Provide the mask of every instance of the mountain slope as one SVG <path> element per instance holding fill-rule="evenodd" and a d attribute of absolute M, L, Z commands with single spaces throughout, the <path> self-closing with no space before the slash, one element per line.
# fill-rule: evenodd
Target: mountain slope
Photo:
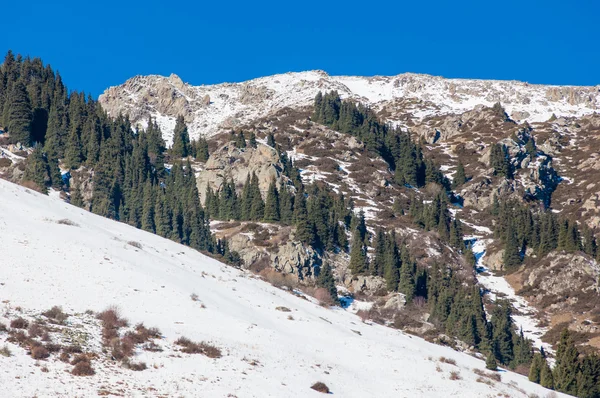
<path fill-rule="evenodd" d="M 109 88 L 99 98 L 101 105 L 113 116 L 121 112 L 128 114 L 134 122 L 144 124 L 150 116 L 156 118 L 165 133 L 171 134 L 177 115 L 183 115 L 188 123 L 192 137 L 203 135 L 211 136 L 224 129 L 229 129 L 286 107 L 296 107 L 310 105 L 318 91 L 338 90 L 342 98 L 352 98 L 374 107 L 389 121 L 409 126 L 428 116 L 462 113 L 479 105 L 490 106 L 500 101 L 513 119 L 536 122 L 548 120 L 552 114 L 559 116 L 580 116 L 597 112 L 600 108 L 600 92 L 598 87 L 587 87 L 532 85 L 524 82 L 463 79 L 448 79 L 428 75 L 408 73 L 392 76 L 361 77 L 357 76 L 331 76 L 321 70 L 268 76 L 240 83 L 227 83 L 204 86 L 194 86 L 184 83 L 176 74 L 166 77 L 154 75 L 133 77 L 122 85 Z"/>
<path fill-rule="evenodd" d="M 250 274 L 226 266 L 186 247 L 125 225 L 92 214 L 53 198 L 46 197 L 0 179 L 0 234 L 3 240 L 0 250 L 0 299 L 6 306 L 0 321 L 5 323 L 5 316 L 20 312 L 29 315 L 59 304 L 72 315 L 67 322 L 86 330 L 92 322 L 83 312 L 89 309 L 99 311 L 115 303 L 133 323 L 142 322 L 162 329 L 165 354 L 138 353 L 150 366 L 146 371 L 136 372 L 117 367 L 109 361 L 98 364 L 96 375 L 89 378 L 71 376 L 54 356 L 43 362 L 48 372 L 40 371 L 22 349 L 9 343 L 14 355 L 7 358 L 0 356 L 0 395 L 6 396 L 95 396 L 100 390 L 121 389 L 126 396 L 234 396 L 238 397 L 293 396 L 320 396 L 308 387 L 318 380 L 325 382 L 336 395 L 344 397 L 419 396 L 517 396 L 544 395 L 546 390 L 513 373 L 501 372 L 502 382 L 478 383 L 474 368 L 483 369 L 483 361 L 382 326 L 362 323 L 358 317 L 340 309 L 330 310 L 259 281 Z M 217 359 L 182 354 L 171 348 L 173 341 L 180 336 L 209 341 L 224 350 L 224 357 Z M 457 360 L 455 365 L 437 362 L 440 356 Z M 92 344 L 97 336 L 89 336 L 87 350 L 100 350 Z M 452 370 L 460 373 L 460 381 L 449 378 Z M 189 298 L 195 292 L 203 306 Z M 277 307 L 290 308 L 290 313 L 278 311 Z M 0 344 L 6 339 L 6 333 L 0 333 Z"/>

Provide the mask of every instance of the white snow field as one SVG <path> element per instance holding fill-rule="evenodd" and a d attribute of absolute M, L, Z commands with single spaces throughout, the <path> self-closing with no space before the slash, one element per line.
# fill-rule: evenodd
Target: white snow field
<path fill-rule="evenodd" d="M 75 329 L 90 330 L 95 318 L 81 313 L 87 310 L 99 311 L 116 304 L 132 324 L 139 322 L 158 327 L 163 335 L 159 343 L 166 348 L 162 353 L 139 352 L 135 360 L 145 360 L 148 370 L 136 372 L 122 368 L 110 361 L 94 361 L 95 376 L 75 377 L 66 371 L 72 367 L 53 358 L 37 363 L 21 347 L 8 343 L 12 356 L 0 356 L 0 397 L 89 397 L 117 389 L 125 396 L 194 397 L 320 397 L 309 386 L 322 380 L 337 397 L 546 397 L 550 392 L 514 373 L 501 371 L 502 382 L 479 383 L 473 369 L 485 369 L 483 361 L 390 328 L 364 323 L 356 315 L 341 309 L 327 309 L 263 282 L 249 273 L 226 266 L 189 248 L 123 224 L 97 216 L 53 198 L 42 195 L 0 179 L 0 323 L 21 310 L 24 317 L 59 305 L 72 316 L 67 320 Z M 183 354 L 174 348 L 173 341 L 181 335 L 196 341 L 209 341 L 223 350 L 223 357 L 214 360 L 201 355 Z M 93 343 L 96 336 L 90 336 L 88 350 L 100 350 Z M 440 356 L 456 360 L 456 365 L 440 362 Z M 6 333 L 0 333 L 0 347 L 5 344 Z M 61 224 L 57 220 L 69 220 L 77 225 Z M 460 379 L 451 380 L 452 371 L 458 372 Z M 282 312 L 275 307 L 288 307 L 292 312 Z M 197 294 L 199 302 L 190 299 L 191 293 Z M 138 242 L 140 249 L 127 242 Z"/>

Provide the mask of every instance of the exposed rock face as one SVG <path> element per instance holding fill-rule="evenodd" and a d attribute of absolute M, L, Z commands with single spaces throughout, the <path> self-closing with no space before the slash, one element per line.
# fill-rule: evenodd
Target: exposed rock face
<path fill-rule="evenodd" d="M 238 223 L 232 227 L 225 223 L 213 225 L 213 230 L 217 236 L 227 238 L 231 249 L 239 253 L 246 268 L 254 268 L 265 266 L 270 267 L 285 274 L 295 275 L 301 281 L 311 281 L 314 276 L 315 267 L 321 265 L 321 259 L 317 252 L 309 247 L 305 247 L 299 242 L 293 240 L 293 228 L 270 224 Z M 249 225 L 259 225 L 258 229 L 253 232 L 244 232 Z M 259 243 L 257 236 L 265 234 L 268 236 Z"/>
<path fill-rule="evenodd" d="M 276 179 L 280 186 L 282 181 L 281 172 L 282 168 L 276 151 L 271 147 L 266 145 L 260 144 L 256 148 L 248 147 L 241 149 L 234 146 L 232 142 L 221 147 L 211 154 L 205 165 L 204 170 L 197 176 L 197 184 L 202 203 L 204 203 L 205 196 L 208 185 L 216 192 L 223 185 L 224 181 L 233 180 L 236 186 L 242 186 L 246 181 L 247 177 L 253 173 L 257 175 L 261 192 L 264 198 L 272 180 Z"/>

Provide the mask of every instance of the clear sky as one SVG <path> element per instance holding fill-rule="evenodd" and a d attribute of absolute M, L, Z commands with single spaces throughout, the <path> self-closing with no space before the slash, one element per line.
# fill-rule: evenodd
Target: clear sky
<path fill-rule="evenodd" d="M 515 0 L 490 2 L 485 0 L 353 1 L 306 0 L 302 1 L 147 1 L 132 0 L 76 1 L 15 1 L 2 1 L 0 27 L 0 50 L 40 57 L 60 71 L 69 88 L 90 92 L 97 97 L 107 86 L 116 85 L 137 74 L 178 74 L 186 83 L 199 84 L 240 81 L 276 73 L 320 69 L 332 74 L 365 75 L 393 75 L 404 72 L 426 73 L 448 77 L 459 77 L 524 80 L 533 83 L 586 85 L 600 85 L 600 3 L 596 0 Z"/>

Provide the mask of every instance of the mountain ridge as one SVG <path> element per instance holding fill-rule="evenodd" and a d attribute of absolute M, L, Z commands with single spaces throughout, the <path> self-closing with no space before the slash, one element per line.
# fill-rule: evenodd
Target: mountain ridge
<path fill-rule="evenodd" d="M 253 79 L 244 82 L 194 86 L 183 82 L 179 76 L 172 74 L 168 77 L 157 75 L 135 76 L 121 85 L 108 88 L 98 99 L 101 104 L 113 116 L 121 112 L 129 115 L 133 122 L 144 126 L 150 116 L 154 117 L 166 133 L 167 140 L 171 139 L 169 132 L 173 129 L 176 116 L 183 115 L 188 123 L 192 137 L 211 136 L 219 132 L 237 127 L 253 119 L 287 107 L 310 106 L 317 92 L 337 90 L 343 99 L 350 98 L 372 107 L 388 121 L 407 128 L 426 118 L 442 115 L 462 113 L 479 105 L 490 106 L 497 102 L 501 103 L 512 118 L 519 121 L 538 122 L 546 121 L 553 116 L 583 116 L 600 111 L 600 86 L 568 86 L 532 84 L 516 81 L 447 78 L 410 72 L 392 76 L 332 76 L 321 70 L 302 72 L 291 72 Z"/>

